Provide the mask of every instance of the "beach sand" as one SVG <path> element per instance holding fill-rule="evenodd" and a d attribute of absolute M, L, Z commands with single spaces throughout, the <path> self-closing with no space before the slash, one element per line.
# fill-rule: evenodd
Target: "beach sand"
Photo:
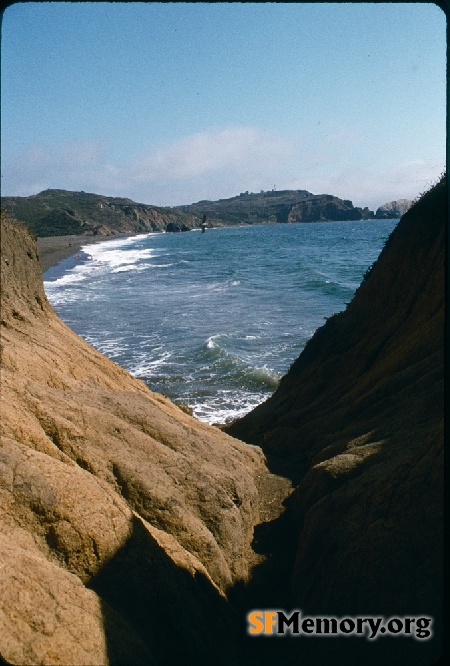
<path fill-rule="evenodd" d="M 81 247 L 91 244 L 102 242 L 109 240 L 127 237 L 131 234 L 125 235 L 103 236 L 94 237 L 90 236 L 71 235 L 47 237 L 37 238 L 37 242 L 43 274 L 44 273 L 64 259 L 80 251 Z"/>

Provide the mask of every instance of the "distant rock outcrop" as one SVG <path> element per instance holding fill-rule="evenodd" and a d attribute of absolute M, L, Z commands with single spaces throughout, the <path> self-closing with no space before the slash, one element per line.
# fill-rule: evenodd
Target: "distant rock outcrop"
<path fill-rule="evenodd" d="M 343 200 L 328 194 L 315 195 L 305 190 L 281 190 L 256 193 L 245 192 L 236 197 L 214 201 L 203 201 L 187 206 L 180 207 L 181 211 L 199 216 L 205 213 L 213 225 L 288 223 L 301 222 L 336 221 L 371 219 L 375 215 L 367 208 L 355 208 L 350 200 Z"/>
<path fill-rule="evenodd" d="M 166 225 L 166 231 L 169 232 L 181 232 L 190 231 L 190 227 L 189 227 L 185 224 L 179 224 L 172 222 L 171 222 Z"/>
<path fill-rule="evenodd" d="M 345 311 L 330 318 L 312 337 L 271 398 L 226 429 L 235 437 L 260 445 L 267 454 L 284 458 L 299 485 L 290 499 L 290 513 L 297 525 L 298 537 L 292 583 L 292 607 L 316 614 L 343 615 L 423 616 L 434 618 L 434 640 L 422 642 L 409 639 L 385 641 L 381 639 L 370 645 L 345 641 L 331 646 L 327 640 L 313 644 L 320 664 L 320 650 L 331 650 L 328 656 L 340 663 L 337 648 L 347 649 L 341 663 L 430 663 L 439 656 L 442 631 L 443 551 L 443 487 L 445 244 L 447 213 L 447 187 L 445 179 L 406 212 Z"/>
<path fill-rule="evenodd" d="M 410 208 L 412 204 L 412 200 L 402 199 L 392 201 L 381 206 L 376 210 L 375 217 L 378 219 L 392 219 L 399 218 Z"/>
<path fill-rule="evenodd" d="M 228 588 L 248 575 L 248 556 L 254 525 L 258 520 L 257 494 L 254 479 L 264 466 L 261 452 L 189 416 L 163 396 L 149 391 L 146 386 L 89 346 L 58 319 L 45 297 L 36 245 L 24 227 L 3 218 L 1 231 L 2 431 L 0 462 L 1 515 L 0 522 L 0 655 L 10 663 L 50 665 L 228 663 L 233 649 L 234 619 L 225 599 Z"/>

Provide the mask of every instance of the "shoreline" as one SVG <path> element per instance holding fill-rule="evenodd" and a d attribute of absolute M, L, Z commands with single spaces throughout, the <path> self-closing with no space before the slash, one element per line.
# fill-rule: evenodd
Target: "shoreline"
<path fill-rule="evenodd" d="M 54 267 L 63 260 L 68 258 L 80 251 L 83 246 L 95 244 L 111 240 L 115 240 L 134 237 L 147 232 L 132 232 L 99 236 L 69 235 L 41 237 L 37 237 L 37 243 L 42 270 L 43 274 L 50 269 Z M 244 223 L 237 225 L 230 225 L 234 227 L 261 226 L 266 226 L 266 223 L 250 225 Z M 228 225 L 217 224 L 212 228 L 220 228 L 225 227 Z M 146 233 L 165 233 L 162 231 L 149 231 Z M 359 222 L 367 222 L 367 220 L 356 220 Z M 268 226 L 278 223 L 268 223 Z M 327 223 L 327 221 L 320 221 L 320 223 Z M 200 229 L 193 229 L 191 231 L 198 230 Z"/>
<path fill-rule="evenodd" d="M 162 231 L 150 231 L 146 232 L 132 232 L 101 236 L 93 236 L 71 235 L 40 237 L 36 237 L 37 244 L 42 271 L 42 275 L 51 268 L 56 266 L 62 261 L 74 255 L 80 251 L 82 247 L 112 240 L 117 240 L 131 238 L 145 234 L 165 233 Z M 190 231 L 198 231 L 198 229 L 193 229 Z"/>
<path fill-rule="evenodd" d="M 89 236 L 71 235 L 61 236 L 37 237 L 37 243 L 42 271 L 43 274 L 50 269 L 54 267 L 63 260 L 70 257 L 80 251 L 82 247 L 99 243 L 111 240 L 116 240 L 131 237 L 138 234 L 128 233 L 130 234 L 119 234 L 95 237 Z"/>

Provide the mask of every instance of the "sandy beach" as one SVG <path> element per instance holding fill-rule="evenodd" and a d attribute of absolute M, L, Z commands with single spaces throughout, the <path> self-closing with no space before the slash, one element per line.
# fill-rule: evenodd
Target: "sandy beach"
<path fill-rule="evenodd" d="M 98 237 L 75 235 L 44 237 L 37 238 L 37 242 L 43 274 L 44 273 L 64 259 L 78 252 L 84 246 L 118 238 L 127 237 L 132 234 L 125 235 L 103 236 Z"/>

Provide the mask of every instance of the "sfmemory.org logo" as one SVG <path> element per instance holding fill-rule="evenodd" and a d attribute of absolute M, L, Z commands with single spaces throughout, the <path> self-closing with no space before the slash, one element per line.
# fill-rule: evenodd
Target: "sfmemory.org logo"
<path fill-rule="evenodd" d="M 374 640 L 383 635 L 397 635 L 410 636 L 419 640 L 426 640 L 432 637 L 432 626 L 433 618 L 416 616 L 412 617 L 391 617 L 387 619 L 383 617 L 363 616 L 358 616 L 339 618 L 332 616 L 315 616 L 309 617 L 303 616 L 301 610 L 293 610 L 290 615 L 281 610 L 254 610 L 248 614 L 247 619 L 248 625 L 247 630 L 249 635 L 281 636 L 285 634 L 311 636 L 347 636 L 351 635 L 364 637 L 369 640 Z"/>

